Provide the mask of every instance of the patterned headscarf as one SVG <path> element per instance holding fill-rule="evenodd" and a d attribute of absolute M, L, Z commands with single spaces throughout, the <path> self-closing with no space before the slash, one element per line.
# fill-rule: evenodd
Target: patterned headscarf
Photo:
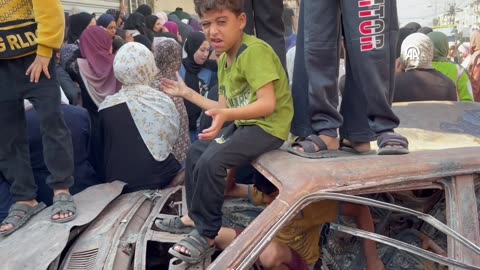
<path fill-rule="evenodd" d="M 433 43 L 427 35 L 420 33 L 415 33 L 408 36 L 403 42 L 401 46 L 401 55 L 400 57 L 402 65 L 402 68 L 406 71 L 414 69 L 433 69 L 432 64 L 434 53 L 434 47 Z"/>
<path fill-rule="evenodd" d="M 176 79 L 175 72 L 179 70 L 182 62 L 182 49 L 176 40 L 169 38 L 160 37 L 156 37 L 153 42 L 153 49 L 155 61 L 158 69 L 157 77 L 158 79 L 165 78 L 169 79 L 174 80 Z"/>
<path fill-rule="evenodd" d="M 154 56 L 158 72 L 156 78 L 153 83 L 153 87 L 162 91 L 163 91 L 160 81 L 162 79 L 167 79 L 176 80 L 176 73 L 179 69 L 181 65 L 181 61 L 182 49 L 176 40 L 170 38 L 160 37 L 155 37 L 153 43 L 153 48 Z M 181 162 L 186 161 L 186 155 L 190 146 L 189 127 L 188 114 L 182 97 L 171 97 L 180 116 L 180 130 L 178 139 L 174 147 L 173 153 L 177 160 Z"/>
<path fill-rule="evenodd" d="M 116 105 L 124 103 L 127 105 L 137 128 L 145 144 L 156 161 L 163 161 L 172 153 L 173 147 L 178 138 L 179 126 L 179 116 L 174 104 L 170 98 L 165 94 L 152 88 L 150 85 L 154 79 L 157 71 L 153 54 L 144 46 L 135 42 L 131 42 L 126 44 L 118 51 L 114 61 L 114 71 L 117 78 L 123 85 L 121 90 L 117 94 L 107 97 L 98 110 L 103 110 Z"/>

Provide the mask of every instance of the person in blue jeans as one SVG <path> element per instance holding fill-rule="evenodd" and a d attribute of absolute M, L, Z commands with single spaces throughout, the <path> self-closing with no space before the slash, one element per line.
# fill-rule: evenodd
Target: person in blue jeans
<path fill-rule="evenodd" d="M 408 154 L 408 140 L 393 131 L 399 124 L 399 120 L 391 108 L 394 86 L 395 52 L 398 28 L 396 1 L 372 0 L 339 1 L 335 0 L 303 0 L 300 7 L 299 30 L 297 40 L 295 66 L 293 77 L 292 92 L 295 112 L 291 132 L 301 138 L 291 145 L 289 152 L 308 158 L 333 157 L 339 148 L 357 154 L 371 153 L 370 142 L 376 139 L 379 147 L 378 154 Z M 339 100 L 337 81 L 339 66 L 340 43 L 342 30 L 346 52 L 346 73 L 345 92 L 343 96 L 340 113 L 337 109 Z M 341 132 L 338 140 L 338 128 Z"/>

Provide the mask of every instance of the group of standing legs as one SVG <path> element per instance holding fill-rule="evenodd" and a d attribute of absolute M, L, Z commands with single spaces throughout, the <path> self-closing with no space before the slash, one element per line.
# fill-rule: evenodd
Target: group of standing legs
<path fill-rule="evenodd" d="M 378 139 L 379 154 L 408 154 L 408 140 L 393 131 L 399 124 L 399 120 L 391 108 L 393 98 L 394 80 L 395 47 L 397 42 L 398 22 L 396 2 L 377 0 L 359 0 L 355 1 L 335 0 L 301 0 L 292 89 L 295 111 L 291 132 L 300 138 L 289 152 L 306 157 L 313 158 L 331 157 L 331 150 L 348 150 L 358 154 L 370 153 L 370 142 Z M 283 6 L 282 0 L 266 1 L 246 0 L 245 10 L 249 19 L 245 31 L 250 34 L 255 34 L 269 43 L 275 51 L 283 63 L 285 63 L 285 51 L 282 22 L 279 15 Z M 345 89 L 339 109 L 338 76 L 340 51 L 342 41 L 346 51 L 346 76 Z"/>

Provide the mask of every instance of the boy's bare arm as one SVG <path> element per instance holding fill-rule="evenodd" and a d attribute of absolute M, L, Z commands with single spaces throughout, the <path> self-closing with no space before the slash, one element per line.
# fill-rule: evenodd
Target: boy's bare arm
<path fill-rule="evenodd" d="M 201 95 L 192 89 L 187 86 L 177 71 L 176 75 L 177 77 L 177 81 L 170 80 L 166 79 L 162 80 L 161 83 L 166 93 L 175 96 L 181 97 L 193 103 L 198 106 L 203 110 L 208 111 L 206 110 L 227 108 L 226 101 L 224 97 L 220 96 L 218 102 L 207 98 Z"/>

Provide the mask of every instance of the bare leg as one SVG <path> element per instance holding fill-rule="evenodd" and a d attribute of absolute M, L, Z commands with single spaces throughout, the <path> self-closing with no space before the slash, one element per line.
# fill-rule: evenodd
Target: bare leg
<path fill-rule="evenodd" d="M 259 259 L 263 267 L 268 270 L 289 270 L 288 265 L 292 261 L 292 256 L 291 249 L 286 245 L 277 241 L 273 240 L 261 254 Z M 226 249 L 237 236 L 237 232 L 233 229 L 229 228 L 221 228 L 218 235 L 215 239 L 215 244 L 218 248 L 222 250 Z"/>

